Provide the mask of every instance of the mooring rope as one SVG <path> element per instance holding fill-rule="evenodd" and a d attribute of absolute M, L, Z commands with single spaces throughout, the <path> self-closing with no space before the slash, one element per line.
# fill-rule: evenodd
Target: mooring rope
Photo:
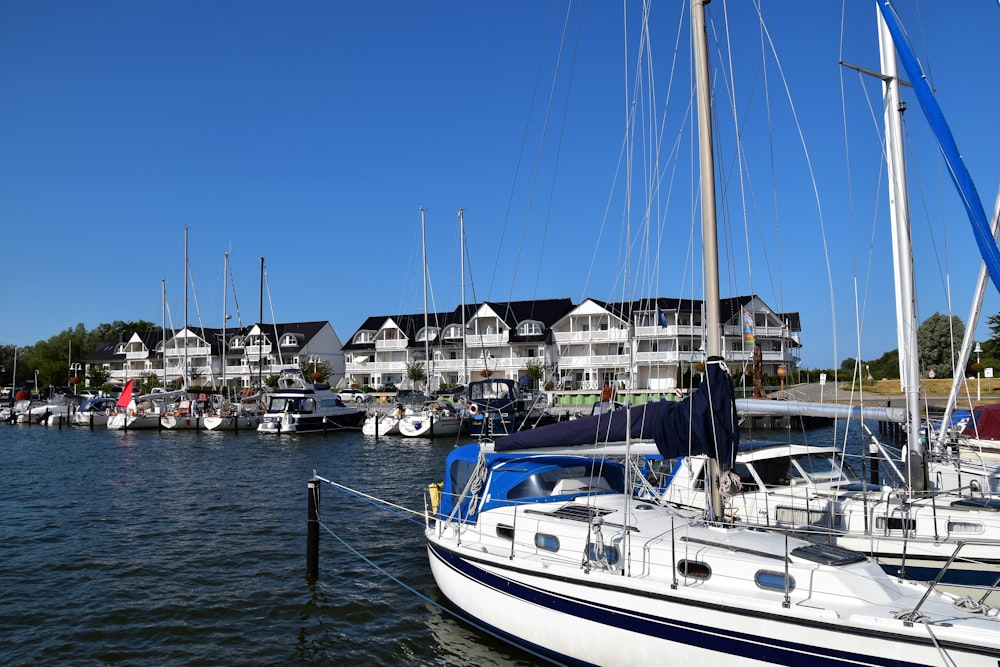
<path fill-rule="evenodd" d="M 314 474 L 314 479 L 324 482 L 332 487 L 361 499 L 377 507 L 391 508 L 395 513 L 400 515 L 407 520 L 422 526 L 425 524 L 422 518 L 425 512 L 408 508 L 362 492 Z M 412 517 L 420 517 L 419 520 Z"/>
<path fill-rule="evenodd" d="M 458 621 L 463 622 L 486 634 L 507 644 L 513 646 L 509 639 L 481 624 L 446 607 L 415 588 L 376 563 L 334 532 L 330 527 L 320 520 L 317 524 L 356 557 L 396 584 L 437 609 L 447 614 Z M 349 493 L 372 503 L 409 512 L 413 511 L 363 493 L 320 477 L 314 475 L 315 479 L 321 480 L 338 489 Z M 517 649 L 551 664 L 563 667 L 568 667 L 568 665 L 531 649 L 520 645 L 516 645 Z"/>

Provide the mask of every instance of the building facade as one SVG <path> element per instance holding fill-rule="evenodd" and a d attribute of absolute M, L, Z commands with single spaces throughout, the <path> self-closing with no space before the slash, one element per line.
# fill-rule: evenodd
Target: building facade
<path fill-rule="evenodd" d="M 85 376 L 90 377 L 95 368 L 108 374 L 108 382 L 121 385 L 131 379 L 139 381 L 154 377 L 161 386 L 176 384 L 200 387 L 242 389 L 261 386 L 268 376 L 279 374 L 282 369 L 325 364 L 331 369 L 330 384 L 343 383 L 345 368 L 341 342 L 329 321 L 277 324 L 256 324 L 234 329 L 189 328 L 174 332 L 159 330 L 135 332 L 116 341 L 103 342 L 84 361 Z"/>
<path fill-rule="evenodd" d="M 641 392 L 671 392 L 684 384 L 684 377 L 705 360 L 705 304 L 698 300 L 658 298 L 627 302 L 605 302 L 588 298 L 576 306 L 568 299 L 473 304 L 445 313 L 369 317 L 344 345 L 345 385 L 364 387 L 407 386 L 408 367 L 415 363 L 423 365 L 429 390 L 495 375 L 519 381 L 540 371 L 540 385 L 559 389 L 590 391 L 609 386 Z M 776 376 L 782 366 L 789 375 L 800 365 L 800 322 L 798 313 L 777 313 L 757 296 L 727 298 L 720 303 L 722 325 L 718 334 L 726 360 L 735 368 L 745 369 L 751 363 L 755 344 L 761 347 L 763 374 Z"/>

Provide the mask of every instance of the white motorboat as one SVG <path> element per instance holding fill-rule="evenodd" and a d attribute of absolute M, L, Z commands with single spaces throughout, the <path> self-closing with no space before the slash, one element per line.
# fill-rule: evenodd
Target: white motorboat
<path fill-rule="evenodd" d="M 98 397 L 81 403 L 80 408 L 71 415 L 70 422 L 72 425 L 79 426 L 103 428 L 107 426 L 109 417 L 116 408 L 116 403 L 115 399 L 108 397 Z"/>
<path fill-rule="evenodd" d="M 399 424 L 402 413 L 402 407 L 391 413 L 382 413 L 375 411 L 368 414 L 362 426 L 362 433 L 367 436 L 400 435 Z"/>
<path fill-rule="evenodd" d="M 461 431 L 463 426 L 463 420 L 450 402 L 441 400 L 427 402 L 417 409 L 408 409 L 404 415 L 398 421 L 398 429 L 401 436 L 408 437 L 427 437 L 452 436 L 458 435 Z"/>
<path fill-rule="evenodd" d="M 330 389 L 329 385 L 307 383 L 300 372 L 286 372 L 279 377 L 277 389 L 269 397 L 267 409 L 257 428 L 258 432 L 275 434 L 294 433 L 326 432 L 361 428 L 367 412 L 362 408 L 345 406 L 338 395 Z"/>

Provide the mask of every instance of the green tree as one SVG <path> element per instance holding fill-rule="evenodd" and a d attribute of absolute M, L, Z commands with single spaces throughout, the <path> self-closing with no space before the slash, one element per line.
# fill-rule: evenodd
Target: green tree
<path fill-rule="evenodd" d="M 872 360 L 866 361 L 862 370 L 864 378 L 870 372 L 874 380 L 887 379 L 899 379 L 899 357 L 897 348 L 885 353 L 876 359 Z"/>
<path fill-rule="evenodd" d="M 427 377 L 423 361 L 413 361 L 406 364 L 406 368 L 407 378 L 412 381 L 415 385 L 424 382 Z"/>
<path fill-rule="evenodd" d="M 544 362 L 536 358 L 528 361 L 525 365 L 523 370 L 524 374 L 532 380 L 532 387 L 536 389 L 539 385 L 539 382 L 544 376 L 545 367 Z"/>
<path fill-rule="evenodd" d="M 314 364 L 309 362 L 307 356 L 299 365 L 304 377 L 311 378 L 316 382 L 327 382 L 333 371 L 331 364 L 327 361 L 322 361 Z M 314 376 L 314 373 L 318 374 L 318 377 Z"/>
<path fill-rule="evenodd" d="M 964 335 L 964 325 L 958 316 L 949 317 L 936 312 L 920 325 L 917 332 L 917 342 L 920 353 L 922 371 L 928 371 L 933 370 L 937 378 L 952 377 L 952 370 L 954 362 L 957 358 L 962 339 Z"/>

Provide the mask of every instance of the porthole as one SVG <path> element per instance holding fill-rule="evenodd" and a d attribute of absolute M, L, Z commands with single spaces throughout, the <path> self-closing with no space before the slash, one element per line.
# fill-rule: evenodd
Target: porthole
<path fill-rule="evenodd" d="M 758 587 L 765 590 L 770 590 L 784 592 L 786 589 L 786 580 L 787 582 L 787 589 L 790 593 L 795 587 L 794 577 L 785 577 L 784 573 L 772 571 L 761 570 L 756 573 L 755 578 L 755 582 Z"/>
<path fill-rule="evenodd" d="M 553 535 L 540 533 L 536 533 L 534 541 L 537 548 L 549 551 L 556 552 L 559 550 L 559 541 L 557 537 Z"/>
<path fill-rule="evenodd" d="M 966 521 L 950 520 L 948 523 L 948 533 L 979 534 L 984 532 L 983 526 L 980 522 Z"/>
<path fill-rule="evenodd" d="M 690 578 L 706 580 L 711 577 L 711 569 L 705 562 L 694 561 L 685 559 L 678 562 L 677 568 L 679 573 L 683 576 Z"/>

